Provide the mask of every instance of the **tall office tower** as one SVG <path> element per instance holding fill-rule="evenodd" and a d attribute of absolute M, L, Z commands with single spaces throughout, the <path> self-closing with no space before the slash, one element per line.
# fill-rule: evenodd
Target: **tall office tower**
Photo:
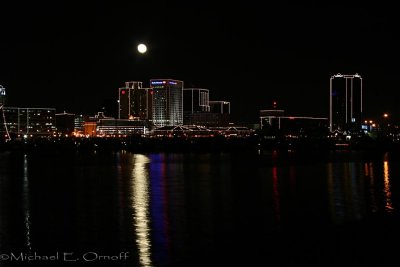
<path fill-rule="evenodd" d="M 330 109 L 329 126 L 331 132 L 336 131 L 344 132 L 345 131 L 356 132 L 360 130 L 363 110 L 363 90 L 362 77 L 357 73 L 353 75 L 347 75 L 337 74 L 330 77 Z"/>
<path fill-rule="evenodd" d="M 124 119 L 145 120 L 151 118 L 151 90 L 148 88 L 142 88 L 142 82 L 136 81 L 125 82 L 125 87 L 119 88 L 119 106 L 118 119 Z"/>
<path fill-rule="evenodd" d="M 153 91 L 153 124 L 156 126 L 166 126 L 183 125 L 183 81 L 168 79 L 150 79 L 150 87 Z"/>
<path fill-rule="evenodd" d="M 6 93 L 5 89 L 1 84 L 0 86 L 0 106 L 4 106 L 5 104 L 6 97 Z"/>
<path fill-rule="evenodd" d="M 193 123 L 193 114 L 198 113 L 210 113 L 209 96 L 209 89 L 191 88 L 183 88 L 183 121 L 184 125 Z"/>

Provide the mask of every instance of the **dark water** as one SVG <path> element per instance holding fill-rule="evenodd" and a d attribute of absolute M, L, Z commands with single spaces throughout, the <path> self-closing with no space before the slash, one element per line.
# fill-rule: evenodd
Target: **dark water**
<path fill-rule="evenodd" d="M 400 158 L 384 153 L 371 154 L 343 151 L 314 154 L 297 154 L 293 152 L 266 152 L 259 154 L 133 154 L 126 152 L 41 152 L 1 152 L 0 160 L 0 266 L 300 266 L 378 266 L 396 259 L 400 234 L 399 206 L 400 202 Z"/>

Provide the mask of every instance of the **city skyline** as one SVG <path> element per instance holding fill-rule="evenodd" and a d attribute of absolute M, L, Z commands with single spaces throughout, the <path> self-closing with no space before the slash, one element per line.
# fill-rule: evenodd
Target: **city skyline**
<path fill-rule="evenodd" d="M 119 6 L 115 4 L 85 3 L 77 6 L 70 2 L 44 3 L 28 3 L 22 6 L 12 3 L 2 4 L 5 24 L 1 25 L 3 36 L 0 46 L 0 83 L 6 88 L 10 105 L 19 106 L 54 106 L 57 110 L 78 113 L 92 114 L 97 111 L 106 103 L 114 103 L 118 97 L 115 89 L 125 81 L 135 80 L 148 81 L 154 77 L 161 77 L 185 81 L 185 87 L 206 88 L 212 90 L 214 99 L 225 99 L 233 104 L 232 117 L 236 120 L 251 121 L 257 120 L 259 110 L 270 108 L 273 101 L 277 101 L 278 107 L 299 115 L 329 117 L 329 77 L 337 73 L 358 73 L 364 78 L 365 112 L 366 117 L 387 112 L 395 116 L 400 114 L 396 101 L 397 68 L 395 63 L 399 56 L 397 48 L 399 41 L 396 35 L 396 16 L 390 7 L 369 4 L 357 5 L 334 3 L 316 5 L 308 3 L 285 3 L 270 5 L 266 8 L 234 5 L 227 7 L 221 7 L 204 5 L 194 8 L 182 5 L 152 2 L 147 4 L 127 4 Z M 137 54 L 136 47 L 139 42 L 146 43 L 148 50 L 146 54 Z"/>

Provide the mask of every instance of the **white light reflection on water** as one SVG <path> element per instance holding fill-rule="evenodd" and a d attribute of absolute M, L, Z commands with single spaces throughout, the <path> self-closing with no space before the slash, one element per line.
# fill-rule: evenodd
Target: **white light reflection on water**
<path fill-rule="evenodd" d="M 30 208 L 30 203 L 29 199 L 30 195 L 29 189 L 28 168 L 28 161 L 26 153 L 24 156 L 23 169 L 23 200 L 24 218 L 25 228 L 26 242 L 26 246 L 30 252 L 32 248 L 31 243 L 31 235 Z"/>
<path fill-rule="evenodd" d="M 134 167 L 132 175 L 132 187 L 133 193 L 132 202 L 134 213 L 133 215 L 136 238 L 136 243 L 138 247 L 139 259 L 141 266 L 146 267 L 152 266 L 151 255 L 150 225 L 149 200 L 149 181 L 147 165 L 150 161 L 148 157 L 138 154 L 134 155 Z"/>
<path fill-rule="evenodd" d="M 384 185 L 385 204 L 385 211 L 389 213 L 393 212 L 394 209 L 392 204 L 391 195 L 390 177 L 389 172 L 389 164 L 387 160 L 385 160 L 383 164 Z"/>

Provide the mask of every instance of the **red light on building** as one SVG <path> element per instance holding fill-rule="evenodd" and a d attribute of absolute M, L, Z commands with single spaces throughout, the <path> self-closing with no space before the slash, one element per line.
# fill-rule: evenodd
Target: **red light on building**
<path fill-rule="evenodd" d="M 121 94 L 124 95 L 126 93 L 125 90 L 121 90 Z"/>

